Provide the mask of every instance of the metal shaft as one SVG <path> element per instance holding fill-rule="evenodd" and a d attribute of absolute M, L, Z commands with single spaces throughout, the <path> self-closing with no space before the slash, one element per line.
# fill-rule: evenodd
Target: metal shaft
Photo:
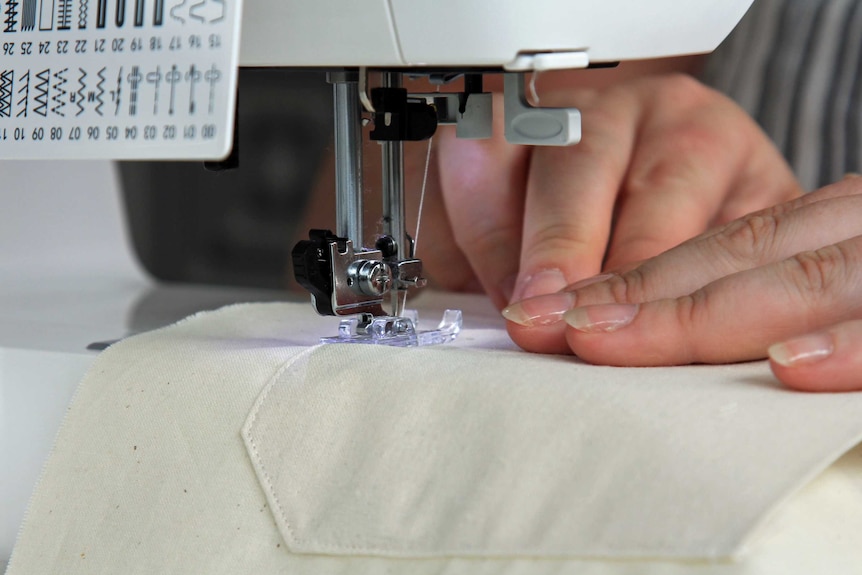
<path fill-rule="evenodd" d="M 361 116 L 357 74 L 346 72 L 330 73 L 329 80 L 334 86 L 336 201 L 336 232 L 339 237 L 345 237 L 353 241 L 354 249 L 358 250 L 363 247 L 362 192 L 362 137 Z"/>
<path fill-rule="evenodd" d="M 395 240 L 397 247 L 397 257 L 399 261 L 412 257 L 407 237 L 405 220 L 406 216 L 404 197 L 404 180 L 403 141 L 384 141 L 382 145 L 383 207 L 383 219 L 384 233 Z M 403 311 L 403 301 L 399 284 L 395 281 L 391 292 L 392 314 L 399 317 Z M 383 86 L 387 88 L 401 88 L 401 73 L 387 72 L 382 75 Z"/>
<path fill-rule="evenodd" d="M 383 205 L 383 216 L 384 232 L 396 241 L 398 250 L 397 255 L 399 261 L 410 257 L 405 224 L 406 216 L 404 198 L 403 141 L 384 141 L 382 145 Z M 383 87 L 401 88 L 401 75 L 397 73 L 383 73 Z"/>

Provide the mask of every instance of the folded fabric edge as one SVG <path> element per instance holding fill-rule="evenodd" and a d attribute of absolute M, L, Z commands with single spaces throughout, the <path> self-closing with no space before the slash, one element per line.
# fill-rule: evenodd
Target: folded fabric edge
<path fill-rule="evenodd" d="M 821 464 L 815 466 L 793 486 L 788 489 L 785 494 L 775 500 L 775 504 L 761 516 L 759 520 L 742 536 L 732 552 L 731 560 L 740 561 L 751 555 L 757 549 L 758 543 L 768 534 L 768 529 L 779 510 L 790 500 L 825 472 L 840 459 L 854 449 L 862 444 L 862 433 L 854 439 L 849 441 L 842 447 L 823 459 Z"/>
<path fill-rule="evenodd" d="M 307 357 L 321 345 L 314 345 L 300 352 L 281 366 L 271 377 L 255 401 L 241 430 L 242 439 L 256 475 L 269 505 L 271 513 L 279 513 L 281 521 L 277 517 L 275 522 L 287 547 L 293 552 L 299 543 L 287 520 L 285 511 L 275 492 L 274 486 L 260 455 L 252 433 L 260 409 L 265 402 L 269 394 L 282 375 L 297 364 L 301 360 Z"/>
<path fill-rule="evenodd" d="M 612 554 L 574 552 L 537 554 L 514 553 L 510 550 L 489 548 L 476 552 L 466 552 L 462 550 L 441 549 L 428 552 L 413 550 L 382 549 L 360 545 L 336 545 L 302 539 L 295 531 L 284 506 L 276 493 L 274 484 L 259 452 L 254 435 L 259 412 L 285 372 L 298 367 L 325 343 L 302 351 L 285 363 L 274 373 L 256 399 L 241 430 L 242 438 L 256 476 L 274 517 L 275 523 L 289 552 L 304 556 L 353 556 L 392 559 L 435 559 L 504 560 L 509 561 L 522 559 L 544 561 L 588 560 L 599 561 L 635 561 L 704 564 L 735 563 L 742 557 L 741 549 L 745 548 L 755 528 L 743 534 L 730 550 L 701 553 L 694 555 L 677 553 L 649 554 L 642 551 L 618 549 Z M 789 498 L 850 449 L 842 451 L 833 458 L 827 458 L 822 465 L 784 495 L 770 512 L 769 517 Z"/>

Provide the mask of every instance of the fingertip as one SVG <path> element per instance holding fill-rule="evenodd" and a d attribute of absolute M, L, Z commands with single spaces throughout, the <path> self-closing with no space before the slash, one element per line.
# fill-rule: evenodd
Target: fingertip
<path fill-rule="evenodd" d="M 770 359 L 770 368 L 777 379 L 784 385 L 789 388 L 797 391 L 813 393 L 834 393 L 862 391 L 862 379 L 855 373 L 849 372 L 827 362 L 809 365 L 788 367 Z"/>
<path fill-rule="evenodd" d="M 511 322 L 527 328 L 546 326 L 562 322 L 565 314 L 574 306 L 577 298 L 576 294 L 566 291 L 556 292 L 519 301 L 504 308 L 501 312 L 504 318 Z"/>
<path fill-rule="evenodd" d="M 770 368 L 777 379 L 786 387 L 796 391 L 816 393 L 821 392 L 831 392 L 836 391 L 829 386 L 824 384 L 822 378 L 819 376 L 817 368 L 791 368 L 783 365 L 775 361 L 770 358 Z"/>
<path fill-rule="evenodd" d="M 566 340 L 573 353 L 583 360 L 593 364 L 626 367 L 649 367 L 678 365 L 699 362 L 713 363 L 713 358 L 703 352 L 703 348 L 709 346 L 706 341 L 697 342 L 697 326 L 680 323 L 680 303 L 676 300 L 663 300 L 641 304 L 607 304 L 591 305 L 575 308 L 565 315 L 567 325 Z"/>
<path fill-rule="evenodd" d="M 573 354 L 566 342 L 566 327 L 564 323 L 560 322 L 551 325 L 527 327 L 511 322 L 507 322 L 507 330 L 512 340 L 524 350 L 533 353 L 565 355 Z"/>
<path fill-rule="evenodd" d="M 656 348 L 656 334 L 644 336 L 644 326 L 639 324 L 639 306 L 609 304 L 576 308 L 566 314 L 565 319 L 567 328 L 565 336 L 568 347 L 576 356 L 591 364 L 623 367 L 667 365 L 678 363 L 675 359 L 661 350 L 666 348 L 660 344 Z"/>
<path fill-rule="evenodd" d="M 862 323 L 857 321 L 841 324 L 828 331 L 809 334 L 772 345 L 768 351 L 770 366 L 775 376 L 786 386 L 796 390 L 810 392 L 842 392 L 862 390 L 862 348 L 860 338 L 862 334 Z"/>
<path fill-rule="evenodd" d="M 812 334 L 778 343 L 771 346 L 767 351 L 771 361 L 783 367 L 796 367 L 816 364 L 828 359 L 835 352 L 835 343 L 831 334 L 826 332 Z"/>
<path fill-rule="evenodd" d="M 831 391 L 830 382 L 824 381 L 822 372 L 824 364 L 834 354 L 834 341 L 830 333 L 816 333 L 774 344 L 768 350 L 768 354 L 772 371 L 781 382 L 792 389 L 810 392 Z"/>

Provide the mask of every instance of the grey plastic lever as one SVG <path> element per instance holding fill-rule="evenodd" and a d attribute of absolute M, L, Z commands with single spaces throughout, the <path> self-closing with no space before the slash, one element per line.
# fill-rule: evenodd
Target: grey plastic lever
<path fill-rule="evenodd" d="M 505 134 L 507 141 L 514 144 L 529 145 L 562 146 L 577 144 L 581 137 L 581 114 L 577 108 L 539 108 L 531 106 L 525 97 L 525 73 L 506 73 L 504 77 L 504 94 Z"/>

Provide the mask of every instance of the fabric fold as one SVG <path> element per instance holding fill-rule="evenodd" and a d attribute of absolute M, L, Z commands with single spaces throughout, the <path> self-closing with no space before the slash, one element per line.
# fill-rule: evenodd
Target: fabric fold
<path fill-rule="evenodd" d="M 285 573 L 297 575 L 413 573 L 431 575 L 547 575 L 573 572 L 590 575 L 794 575 L 815 572 L 851 573 L 862 561 L 862 553 L 851 534 L 862 531 L 862 451 L 856 449 L 782 505 L 779 492 L 769 495 L 778 507 L 759 537 L 741 536 L 751 553 L 733 562 L 675 561 L 670 547 L 665 558 L 623 559 L 615 530 L 630 498 L 618 498 L 598 520 L 586 513 L 623 476 L 636 485 L 640 478 L 626 461 L 625 449 L 668 431 L 676 409 L 698 413 L 719 435 L 759 413 L 766 418 L 734 441 L 762 444 L 774 419 L 762 402 L 768 398 L 783 425 L 795 417 L 795 428 L 756 467 L 782 464 L 788 452 L 803 454 L 811 466 L 789 467 L 783 489 L 790 490 L 856 439 L 858 395 L 822 396 L 795 394 L 776 388 L 765 365 L 680 368 L 691 389 L 684 402 L 663 402 L 670 384 L 636 370 L 629 379 L 598 375 L 592 392 L 585 386 L 594 369 L 567 358 L 530 356 L 513 350 L 499 321 L 482 298 L 463 298 L 467 328 L 454 346 L 416 352 L 367 349 L 308 348 L 319 336 L 334 333 L 334 323 L 315 316 L 306 305 L 268 304 L 233 306 L 126 340 L 102 353 L 80 385 L 31 502 L 6 575 L 41 573 L 92 574 Z M 288 514 L 305 549 L 333 542 L 339 548 L 320 554 L 288 549 L 269 489 L 261 483 L 241 432 L 252 411 L 277 410 L 284 399 L 288 417 L 277 425 L 295 434 L 271 465 L 275 479 L 290 479 L 291 488 L 311 497 L 299 507 L 287 494 Z M 684 510 L 687 496 L 715 486 L 701 481 L 710 457 L 724 460 L 726 452 L 690 449 L 682 432 L 654 453 L 635 454 L 635 461 L 692 458 L 675 496 Z M 567 557 L 510 556 L 515 550 L 494 548 L 501 536 L 512 532 L 517 549 L 549 553 L 547 545 L 579 519 L 605 547 L 606 559 L 566 544 Z M 558 403 L 579 394 L 604 406 L 595 410 L 596 428 L 574 416 L 564 422 Z M 379 537 L 380 528 L 340 520 L 359 500 L 367 503 L 356 515 L 406 527 L 391 539 Z M 589 478 L 588 468 L 605 471 L 587 498 L 574 497 L 561 477 Z M 722 478 L 741 491 L 758 491 L 757 473 L 730 465 Z M 705 551 L 719 557 L 724 549 L 741 550 L 732 532 Z M 449 524 L 465 539 L 447 533 L 425 540 L 416 536 Z M 544 438 L 540 445 L 518 451 L 518 434 Z M 348 540 L 379 548 L 378 554 L 344 550 Z M 502 493 L 512 496 L 484 517 L 478 511 Z M 625 388 L 642 400 L 626 406 L 614 389 Z M 695 392 L 706 382 L 724 403 Z M 805 444 L 812 437 L 824 450 L 814 457 Z M 569 459 L 548 457 L 565 442 Z M 448 371 L 460 378 L 453 385 L 435 377 Z M 605 460 L 589 443 L 610 444 Z M 463 556 L 439 557 L 439 549 L 462 550 Z M 306 468 L 284 470 L 299 455 Z M 440 508 L 437 503 L 447 484 L 452 493 Z M 515 494 L 531 493 L 532 501 L 515 501 Z M 330 375 L 313 390 L 317 372 Z M 368 507 L 376 498 L 389 500 L 378 509 Z M 696 534 L 715 522 L 689 526 Z M 397 468 L 404 459 L 419 461 L 406 469 Z M 323 489 L 341 481 L 349 490 Z M 622 419 L 632 422 L 628 432 L 618 426 Z M 653 527 L 657 511 L 643 521 Z M 424 477 L 421 486 L 403 480 Z M 302 418 L 299 407 L 318 418 Z M 575 458 L 584 462 L 581 469 L 570 465 Z M 706 499 L 702 516 L 713 512 Z M 411 431 L 399 441 L 395 431 Z"/>
<path fill-rule="evenodd" d="M 634 369 L 588 366 L 569 358 L 451 348 L 391 349 L 357 346 L 323 346 L 302 357 L 275 377 L 252 410 L 242 434 L 285 541 L 294 552 L 403 557 L 574 557 L 710 559 L 736 557 L 753 531 L 778 504 L 856 443 L 862 434 L 862 396 L 803 395 L 782 389 L 770 378 L 767 364 Z"/>

